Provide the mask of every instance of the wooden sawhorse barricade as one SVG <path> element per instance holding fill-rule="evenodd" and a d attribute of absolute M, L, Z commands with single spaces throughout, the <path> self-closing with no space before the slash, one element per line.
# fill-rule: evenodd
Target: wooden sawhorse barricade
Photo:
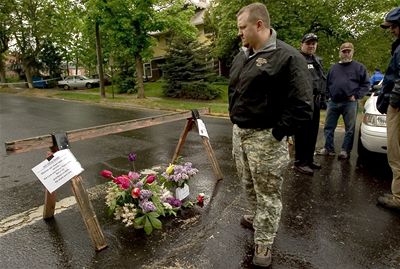
<path fill-rule="evenodd" d="M 183 119 L 188 119 L 177 145 L 171 162 L 175 162 L 190 130 L 197 126 L 197 119 L 199 119 L 201 114 L 206 114 L 210 111 L 207 109 L 201 109 L 192 111 L 178 112 L 157 116 L 115 123 L 69 131 L 63 134 L 58 134 L 46 135 L 7 142 L 5 144 L 7 154 L 11 154 L 27 152 L 35 149 L 39 149 L 49 147 L 53 153 L 69 147 L 69 142 L 73 142 L 138 129 L 166 123 L 176 121 Z M 90 237 L 94 246 L 96 251 L 100 251 L 108 246 L 85 188 L 82 183 L 82 176 L 75 176 L 71 181 L 71 186 Z M 205 136 L 201 136 L 204 145 L 208 156 L 213 168 L 216 180 L 221 180 L 223 176 L 208 138 Z M 56 192 L 51 193 L 46 190 L 45 195 L 43 218 L 48 219 L 54 217 L 54 213 L 56 202 Z"/>

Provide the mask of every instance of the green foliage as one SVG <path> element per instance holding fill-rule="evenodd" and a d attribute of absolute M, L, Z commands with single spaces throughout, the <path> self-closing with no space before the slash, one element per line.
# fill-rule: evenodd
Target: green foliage
<path fill-rule="evenodd" d="M 395 0 L 373 0 L 369 1 L 359 0 L 311 0 L 307 1 L 297 0 L 276 0 L 268 1 L 258 1 L 266 4 L 270 14 L 272 27 L 278 32 L 278 38 L 295 47 L 299 47 L 301 38 L 306 32 L 315 32 L 319 37 L 319 46 L 317 52 L 324 60 L 325 68 L 338 61 L 338 49 L 341 43 L 348 41 L 353 42 L 355 46 L 355 59 L 365 64 L 371 72 L 377 66 L 386 66 L 390 56 L 387 52 L 390 46 L 391 38 L 379 26 L 387 12 L 398 5 Z M 247 1 L 215 0 L 209 10 L 207 20 L 216 35 L 215 40 L 213 54 L 229 66 L 240 45 L 240 41 L 237 37 L 236 14 L 241 7 L 254 1 Z"/>
<path fill-rule="evenodd" d="M 48 41 L 45 41 L 41 50 L 38 56 L 39 61 L 43 63 L 44 65 L 44 69 L 43 71 L 47 70 L 49 73 L 51 77 L 56 78 L 61 76 L 61 65 L 62 57 L 59 49 L 54 46 L 53 44 Z"/>
<path fill-rule="evenodd" d="M 167 52 L 165 64 L 162 67 L 166 84 L 164 88 L 164 92 L 165 96 L 177 98 L 202 99 L 207 100 L 213 99 L 219 96 L 220 92 L 218 88 L 212 86 L 209 82 L 214 77 L 213 64 L 211 59 L 206 59 L 209 54 L 209 48 L 205 45 L 198 42 L 196 38 L 184 37 L 176 37 L 172 42 Z"/>

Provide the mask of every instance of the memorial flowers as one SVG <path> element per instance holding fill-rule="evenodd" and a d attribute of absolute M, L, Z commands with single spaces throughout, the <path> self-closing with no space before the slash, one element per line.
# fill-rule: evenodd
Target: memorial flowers
<path fill-rule="evenodd" d="M 193 206 L 192 202 L 184 198 L 178 199 L 173 192 L 188 183 L 188 180 L 198 172 L 198 169 L 194 168 L 190 162 L 182 164 L 171 164 L 165 170 L 159 169 L 139 171 L 131 171 L 126 174 L 115 176 L 111 171 L 105 170 L 101 171 L 100 175 L 110 180 L 107 187 L 106 194 L 106 204 L 110 212 L 116 220 L 120 220 L 127 227 L 132 227 L 136 229 L 143 229 L 147 234 L 151 234 L 154 229 L 162 229 L 161 217 L 171 216 L 175 217 L 181 208 Z M 129 161 L 133 162 L 133 158 L 129 157 Z"/>

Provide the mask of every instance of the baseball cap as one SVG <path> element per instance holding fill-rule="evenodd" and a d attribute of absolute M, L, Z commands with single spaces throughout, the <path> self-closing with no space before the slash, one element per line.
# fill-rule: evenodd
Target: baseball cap
<path fill-rule="evenodd" d="M 385 20 L 380 26 L 385 29 L 390 27 L 393 23 L 400 25 L 400 7 L 397 7 L 392 10 L 385 16 Z"/>
<path fill-rule="evenodd" d="M 316 34 L 312 33 L 309 33 L 305 34 L 301 40 L 302 43 L 312 40 L 314 40 L 318 42 L 318 36 Z"/>
<path fill-rule="evenodd" d="M 347 42 L 343 43 L 340 47 L 340 50 L 341 52 L 345 50 L 354 50 L 354 48 L 353 44 L 349 42 Z"/>

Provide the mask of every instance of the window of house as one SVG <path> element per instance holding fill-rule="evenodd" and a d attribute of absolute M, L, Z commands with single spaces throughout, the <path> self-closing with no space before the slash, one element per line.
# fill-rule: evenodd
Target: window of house
<path fill-rule="evenodd" d="M 144 78 L 151 78 L 152 76 L 152 74 L 151 63 L 144 63 L 143 69 L 144 71 Z"/>

